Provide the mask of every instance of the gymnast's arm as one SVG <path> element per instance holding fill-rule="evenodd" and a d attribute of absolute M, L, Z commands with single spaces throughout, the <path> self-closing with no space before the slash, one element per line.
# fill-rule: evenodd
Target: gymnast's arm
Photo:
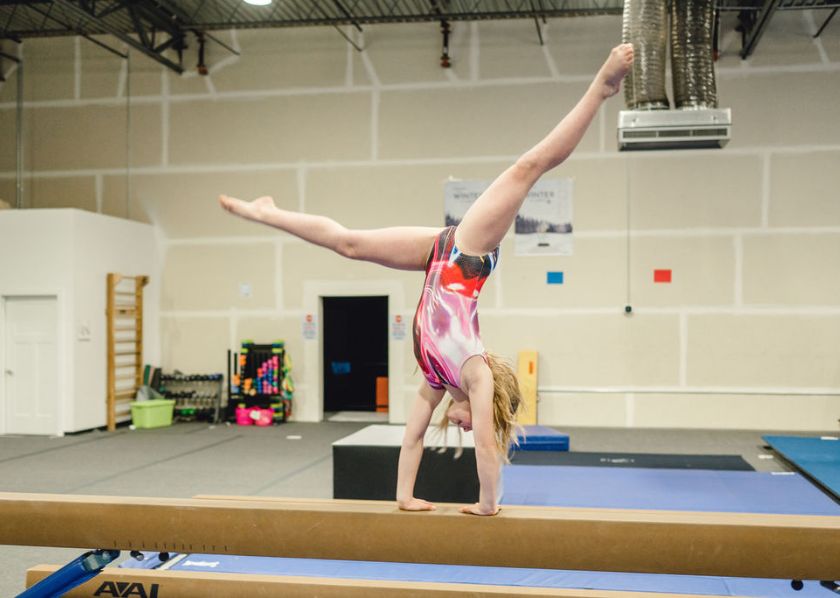
<path fill-rule="evenodd" d="M 427 501 L 414 497 L 414 487 L 419 466 L 423 452 L 423 440 L 434 410 L 441 400 L 446 391 L 431 388 L 428 384 L 423 383 L 415 400 L 412 411 L 408 420 L 399 458 L 397 489 L 396 494 L 398 505 L 402 510 L 432 510 L 436 507 Z"/>
<path fill-rule="evenodd" d="M 480 486 L 479 502 L 462 508 L 460 512 L 477 515 L 494 515 L 499 512 L 498 502 L 500 473 L 500 457 L 495 441 L 493 406 L 494 399 L 493 376 L 482 360 L 471 360 L 462 370 L 462 381 L 465 385 L 469 396 L 471 413 L 472 428 L 474 437 L 476 465 Z"/>

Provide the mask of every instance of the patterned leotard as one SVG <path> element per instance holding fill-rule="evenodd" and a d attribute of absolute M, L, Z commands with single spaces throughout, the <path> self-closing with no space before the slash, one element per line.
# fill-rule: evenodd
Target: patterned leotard
<path fill-rule="evenodd" d="M 416 312 L 413 325 L 414 350 L 417 361 L 429 385 L 439 390 L 446 385 L 460 387 L 461 368 L 465 361 L 475 355 L 482 355 L 486 352 L 480 339 L 477 309 L 477 300 L 481 289 L 497 263 L 499 248 L 483 256 L 468 255 L 461 253 L 455 245 L 455 226 L 444 228 L 436 239 L 426 266 L 426 276 L 423 290 Z"/>

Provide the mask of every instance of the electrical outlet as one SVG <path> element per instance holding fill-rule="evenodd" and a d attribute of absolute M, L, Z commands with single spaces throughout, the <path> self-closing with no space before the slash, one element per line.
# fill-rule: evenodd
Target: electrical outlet
<path fill-rule="evenodd" d="M 82 341 L 91 341 L 91 335 L 90 324 L 86 322 L 83 322 L 78 325 L 77 336 L 77 340 Z"/>

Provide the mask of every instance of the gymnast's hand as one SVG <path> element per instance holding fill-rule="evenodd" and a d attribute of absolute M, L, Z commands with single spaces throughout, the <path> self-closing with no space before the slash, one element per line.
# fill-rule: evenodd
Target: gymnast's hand
<path fill-rule="evenodd" d="M 275 206 L 273 198 L 269 196 L 262 196 L 252 201 L 248 202 L 222 194 L 218 198 L 220 206 L 225 210 L 233 214 L 243 218 L 259 222 L 263 221 L 265 217 Z"/>
<path fill-rule="evenodd" d="M 405 500 L 399 500 L 398 505 L 401 510 L 410 511 L 423 511 L 436 510 L 436 506 L 428 501 L 421 499 L 412 497 L 412 498 Z"/>
<path fill-rule="evenodd" d="M 476 504 L 465 506 L 460 508 L 460 512 L 462 513 L 481 516 L 493 516 L 499 513 L 500 508 L 497 504 L 492 508 L 488 508 L 481 505 L 481 503 L 474 503 Z"/>

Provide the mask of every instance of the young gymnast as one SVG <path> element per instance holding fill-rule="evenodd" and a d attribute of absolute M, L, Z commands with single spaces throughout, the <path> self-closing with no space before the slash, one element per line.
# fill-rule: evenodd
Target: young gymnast
<path fill-rule="evenodd" d="M 413 330 L 415 356 L 425 378 L 409 416 L 398 464 L 397 503 L 402 510 L 433 510 L 435 505 L 414 496 L 414 486 L 423 450 L 423 440 L 434 410 L 448 391 L 451 396 L 442 425 L 451 423 L 474 433 L 477 470 L 480 483 L 479 502 L 462 508 L 462 512 L 478 515 L 497 514 L 500 466 L 507 458 L 510 443 L 514 438 L 514 421 L 520 401 L 519 387 L 510 365 L 486 353 L 478 333 L 477 300 L 481 288 L 497 263 L 500 244 L 530 189 L 541 176 L 565 160 L 580 141 L 604 100 L 616 94 L 633 61 L 632 44 L 623 44 L 614 48 L 579 102 L 548 135 L 500 175 L 472 205 L 456 228 L 398 227 L 370 230 L 349 230 L 327 217 L 277 209 L 271 197 L 263 197 L 247 202 L 223 195 L 218 198 L 223 208 L 238 216 L 271 226 L 349 258 L 368 261 L 397 269 L 426 271 L 426 279 L 415 316 Z"/>

